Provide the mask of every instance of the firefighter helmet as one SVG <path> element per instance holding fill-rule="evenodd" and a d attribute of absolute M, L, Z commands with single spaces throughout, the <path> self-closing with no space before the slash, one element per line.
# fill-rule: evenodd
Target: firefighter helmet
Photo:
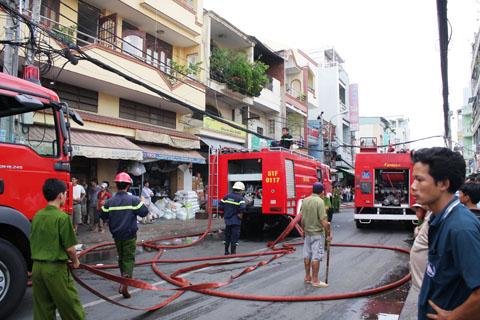
<path fill-rule="evenodd" d="M 123 182 L 127 183 L 132 184 L 132 180 L 128 173 L 124 172 L 120 172 L 116 177 L 114 181 L 115 182 Z"/>
<path fill-rule="evenodd" d="M 245 190 L 245 186 L 242 182 L 238 181 L 233 185 L 233 189 L 238 190 L 244 191 Z"/>

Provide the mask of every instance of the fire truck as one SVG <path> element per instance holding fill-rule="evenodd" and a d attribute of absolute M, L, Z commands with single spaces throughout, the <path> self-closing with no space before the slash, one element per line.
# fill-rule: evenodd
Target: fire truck
<path fill-rule="evenodd" d="M 30 234 L 30 223 L 37 211 L 47 205 L 41 190 L 44 182 L 48 178 L 59 178 L 69 186 L 67 192 L 67 201 L 62 210 L 71 214 L 72 210 L 70 174 L 70 158 L 71 146 L 68 138 L 70 133 L 69 114 L 78 124 L 83 124 L 81 118 L 64 103 L 60 103 L 57 95 L 52 91 L 32 82 L 0 73 L 0 318 L 4 318 L 12 312 L 22 299 L 27 285 L 28 273 L 32 266 L 29 238 Z"/>
<path fill-rule="evenodd" d="M 332 183 L 329 167 L 323 164 L 313 157 L 279 147 L 274 147 L 257 150 L 241 150 L 226 148 L 218 150 L 210 155 L 208 187 L 208 202 L 207 207 L 210 212 L 218 212 L 218 202 L 228 193 L 232 192 L 232 186 L 237 180 L 245 183 L 245 198 L 247 202 L 247 211 L 242 220 L 242 232 L 257 232 L 262 230 L 265 223 L 272 225 L 278 222 L 287 221 L 286 216 L 296 216 L 299 200 L 311 195 L 313 182 L 321 181 L 325 186 L 327 197 L 332 197 Z"/>
<path fill-rule="evenodd" d="M 356 154 L 355 171 L 355 207 L 354 218 L 357 228 L 361 228 L 377 220 L 404 221 L 410 222 L 415 226 L 417 222 L 417 218 L 414 212 L 410 208 L 415 203 L 410 186 L 413 181 L 412 175 L 413 166 L 409 152 L 391 153 L 381 153 L 377 152 L 377 147 L 376 138 L 360 138 L 360 152 Z"/>

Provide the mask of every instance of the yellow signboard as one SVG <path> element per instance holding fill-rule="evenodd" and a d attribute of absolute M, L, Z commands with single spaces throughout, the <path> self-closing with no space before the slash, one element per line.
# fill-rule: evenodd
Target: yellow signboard
<path fill-rule="evenodd" d="M 230 126 L 226 124 L 213 119 L 207 116 L 204 116 L 203 121 L 204 128 L 221 132 L 226 134 L 233 135 L 233 136 L 245 138 L 246 136 L 246 132 L 235 128 Z M 226 120 L 227 121 L 231 123 L 241 127 L 246 128 L 246 126 L 232 121 Z"/>

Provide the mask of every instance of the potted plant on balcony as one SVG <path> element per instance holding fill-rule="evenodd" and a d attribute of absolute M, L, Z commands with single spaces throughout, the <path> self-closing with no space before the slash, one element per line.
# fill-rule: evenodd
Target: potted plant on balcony
<path fill-rule="evenodd" d="M 256 97 L 260 95 L 263 88 L 269 83 L 269 79 L 265 73 L 269 66 L 259 61 L 252 63 L 248 63 L 247 55 L 243 53 L 236 53 L 226 49 L 214 48 L 212 51 L 210 59 L 210 77 L 218 82 L 225 83 L 230 90 L 252 97 Z"/>

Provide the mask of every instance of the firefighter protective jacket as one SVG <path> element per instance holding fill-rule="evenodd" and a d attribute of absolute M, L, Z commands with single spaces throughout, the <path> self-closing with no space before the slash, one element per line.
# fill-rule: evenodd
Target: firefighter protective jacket
<path fill-rule="evenodd" d="M 244 213 L 246 208 L 246 203 L 242 195 L 235 193 L 230 193 L 225 196 L 220 202 L 219 206 L 219 210 L 224 212 L 224 217 L 226 225 L 240 225 L 242 220 L 238 216 L 239 213 Z"/>
<path fill-rule="evenodd" d="M 291 144 L 293 143 L 293 139 L 292 135 L 288 134 L 284 135 L 282 135 L 280 143 L 280 146 L 286 149 L 290 149 Z"/>
<path fill-rule="evenodd" d="M 148 214 L 148 209 L 138 197 L 131 195 L 124 191 L 119 191 L 112 199 L 107 200 L 100 213 L 100 218 L 109 220 L 109 228 L 115 240 L 129 240 L 135 237 L 138 229 L 137 224 L 137 215 L 144 217 Z"/>

